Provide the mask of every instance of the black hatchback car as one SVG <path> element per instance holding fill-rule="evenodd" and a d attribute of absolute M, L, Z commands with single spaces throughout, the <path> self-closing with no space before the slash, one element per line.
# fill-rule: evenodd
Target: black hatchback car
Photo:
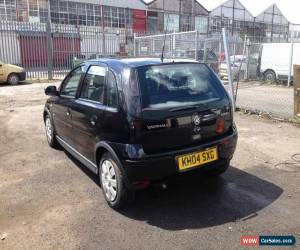
<path fill-rule="evenodd" d="M 235 150 L 237 139 L 237 133 L 233 118 L 231 100 L 218 78 L 207 65 L 191 60 L 166 60 L 162 62 L 158 59 L 132 58 L 130 59 L 100 59 L 88 61 L 79 65 L 68 74 L 57 90 L 55 86 L 46 87 L 45 93 L 50 96 L 45 105 L 43 116 L 45 123 L 47 139 L 50 147 L 62 146 L 93 172 L 99 175 L 100 183 L 106 200 L 111 207 L 116 208 L 122 206 L 133 194 L 135 189 L 145 187 L 152 182 L 160 181 L 172 176 L 190 174 L 200 171 L 205 171 L 217 176 L 226 170 Z"/>

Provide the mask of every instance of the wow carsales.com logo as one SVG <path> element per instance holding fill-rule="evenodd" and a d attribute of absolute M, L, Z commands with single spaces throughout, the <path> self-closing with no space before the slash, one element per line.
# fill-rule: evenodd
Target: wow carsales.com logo
<path fill-rule="evenodd" d="M 278 246 L 294 246 L 296 241 L 294 236 L 288 235 L 290 236 L 242 236 L 240 240 L 240 244 L 243 246 L 273 246 L 271 245 Z"/>

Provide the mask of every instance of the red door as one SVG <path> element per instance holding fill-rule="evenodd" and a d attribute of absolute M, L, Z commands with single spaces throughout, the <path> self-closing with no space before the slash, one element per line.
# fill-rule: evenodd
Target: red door
<path fill-rule="evenodd" d="M 20 46 L 21 60 L 22 66 L 27 67 L 43 67 L 47 66 L 47 39 L 45 34 L 36 34 L 32 33 L 34 34 L 20 34 L 19 38 L 20 40 Z"/>
<path fill-rule="evenodd" d="M 80 53 L 80 40 L 79 36 L 80 35 L 76 36 L 71 35 L 67 36 L 64 34 L 59 34 L 53 37 L 53 61 L 55 66 L 69 65 L 71 61 L 74 56 L 78 56 Z"/>
<path fill-rule="evenodd" d="M 142 10 L 133 10 L 133 31 L 139 33 L 145 33 L 146 31 L 146 11 Z"/>
<path fill-rule="evenodd" d="M 20 34 L 20 42 L 21 62 L 24 67 L 47 67 L 48 61 L 48 52 L 47 39 L 46 34 L 39 34 L 33 33 L 31 34 Z M 75 56 L 80 54 L 80 39 L 79 35 L 75 35 L 71 34 L 67 35 L 65 34 L 58 34 L 53 37 L 53 66 L 62 66 L 68 63 Z"/>

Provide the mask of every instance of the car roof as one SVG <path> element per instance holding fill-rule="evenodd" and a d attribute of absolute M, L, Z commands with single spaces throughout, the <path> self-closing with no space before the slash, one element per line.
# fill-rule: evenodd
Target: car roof
<path fill-rule="evenodd" d="M 189 59 L 171 59 L 167 58 L 163 60 L 163 62 L 162 63 L 160 58 L 119 58 L 121 59 L 115 58 L 101 58 L 97 59 L 94 59 L 86 61 L 86 63 L 103 63 L 110 67 L 115 69 L 116 70 L 121 70 L 125 67 L 134 68 L 142 66 L 156 65 L 172 63 L 200 63 L 195 60 Z"/>

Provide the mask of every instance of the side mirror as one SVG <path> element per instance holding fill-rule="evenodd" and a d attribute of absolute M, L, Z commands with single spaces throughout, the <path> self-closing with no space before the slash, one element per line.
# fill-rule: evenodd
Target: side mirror
<path fill-rule="evenodd" d="M 45 94 L 49 96 L 58 96 L 59 94 L 57 90 L 56 86 L 48 86 L 45 90 Z"/>

